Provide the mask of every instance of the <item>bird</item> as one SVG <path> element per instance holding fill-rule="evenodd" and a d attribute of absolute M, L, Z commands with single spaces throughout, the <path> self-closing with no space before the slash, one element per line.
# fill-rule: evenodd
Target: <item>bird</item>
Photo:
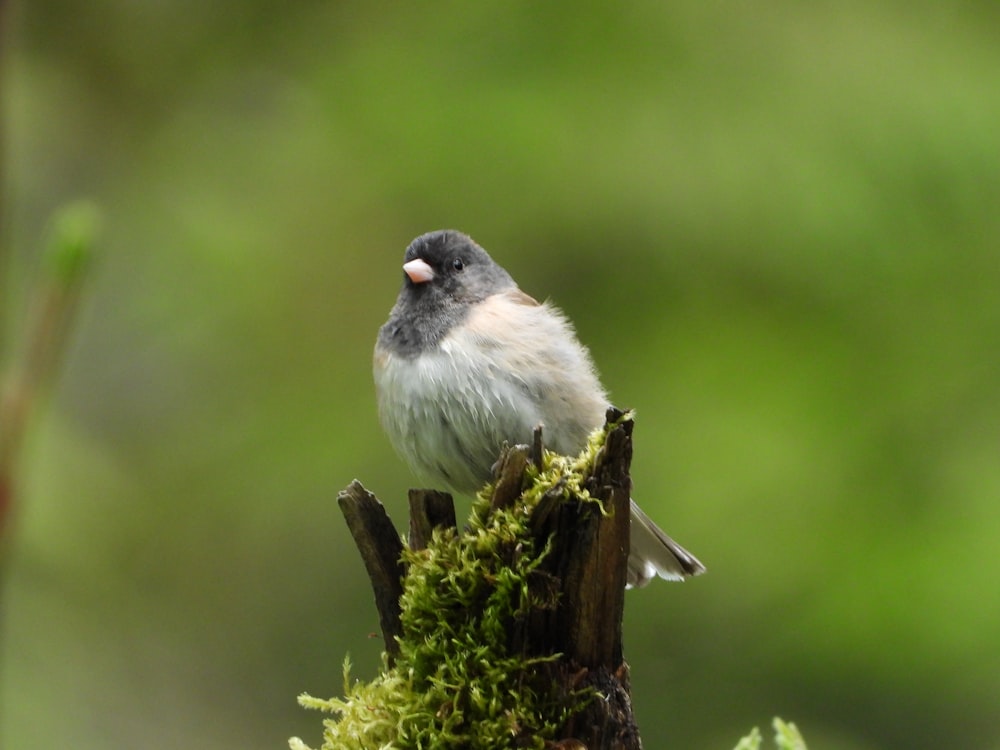
<path fill-rule="evenodd" d="M 536 427 L 542 424 L 547 447 L 563 455 L 575 455 L 583 449 L 591 433 L 603 425 L 609 401 L 588 350 L 580 343 L 568 318 L 550 302 L 540 303 L 520 289 L 509 273 L 469 236 L 457 230 L 438 230 L 416 237 L 405 250 L 402 287 L 386 321 L 379 330 L 373 356 L 373 372 L 380 422 L 395 450 L 417 476 L 461 495 L 473 495 L 492 478 L 492 468 L 504 444 L 530 443 Z M 705 566 L 658 527 L 632 499 L 627 587 L 642 587 L 656 576 L 678 581 L 705 572 Z"/>

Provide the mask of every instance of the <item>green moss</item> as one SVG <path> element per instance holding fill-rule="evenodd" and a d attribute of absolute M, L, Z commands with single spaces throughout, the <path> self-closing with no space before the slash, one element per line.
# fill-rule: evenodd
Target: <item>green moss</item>
<path fill-rule="evenodd" d="M 94 248 L 101 225 L 100 210 L 90 201 L 77 201 L 61 208 L 51 219 L 50 237 L 46 252 L 46 261 L 54 277 L 65 285 L 77 281 L 92 259 Z"/>
<path fill-rule="evenodd" d="M 344 663 L 344 697 L 325 700 L 303 695 L 298 699 L 302 706 L 336 714 L 324 721 L 323 750 L 382 750 L 412 748 L 451 748 L 484 749 L 543 747 L 570 715 L 592 698 L 589 693 L 575 694 L 567 705 L 538 666 L 559 656 L 527 657 L 508 648 L 510 626 L 536 608 L 551 608 L 555 602 L 531 584 L 533 575 L 548 550 L 534 541 L 528 524 L 533 508 L 548 491 L 589 499 L 584 486 L 610 428 L 596 431 L 580 455 L 573 458 L 545 452 L 541 470 L 529 465 L 521 497 L 507 509 L 490 511 L 491 487 L 485 487 L 476 500 L 466 531 L 436 530 L 426 550 L 403 550 L 407 569 L 401 601 L 402 634 L 394 663 L 384 654 L 382 673 L 370 682 L 351 681 L 349 660 Z M 290 740 L 292 750 L 308 750 L 300 739 Z M 630 412 L 613 425 L 633 418 Z"/>
<path fill-rule="evenodd" d="M 772 720 L 775 733 L 775 743 L 778 750 L 807 750 L 805 742 L 794 723 L 782 721 L 779 717 Z M 750 734 L 740 740 L 735 750 L 759 750 L 762 742 L 760 731 L 755 727 Z"/>

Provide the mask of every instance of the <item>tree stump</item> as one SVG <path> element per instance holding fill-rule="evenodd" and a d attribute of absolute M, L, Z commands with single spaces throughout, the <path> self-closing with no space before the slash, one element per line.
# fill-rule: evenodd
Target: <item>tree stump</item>
<path fill-rule="evenodd" d="M 534 604 L 505 623 L 507 652 L 529 658 L 536 676 L 550 685 L 559 699 L 553 705 L 572 706 L 554 735 L 545 738 L 545 747 L 632 750 L 642 747 L 631 704 L 628 666 L 622 655 L 622 622 L 629 547 L 632 440 L 632 416 L 609 408 L 604 442 L 582 473 L 579 493 L 566 482 L 549 487 L 540 498 L 536 497 L 527 522 L 533 550 L 542 550 L 521 595 Z M 380 502 L 356 480 L 341 493 L 338 500 L 371 579 L 389 663 L 399 655 L 402 633 L 400 600 L 406 570 L 402 543 Z M 543 462 L 540 429 L 532 445 L 506 448 L 497 463 L 488 513 L 494 513 L 524 501 Z M 432 543 L 434 529 L 455 528 L 455 512 L 450 496 L 436 491 L 414 490 L 410 493 L 409 549 L 422 550 Z M 500 546 L 497 554 L 513 559 L 522 552 L 517 542 Z M 517 735 L 517 727 L 511 729 L 512 748 L 538 741 L 534 737 Z"/>

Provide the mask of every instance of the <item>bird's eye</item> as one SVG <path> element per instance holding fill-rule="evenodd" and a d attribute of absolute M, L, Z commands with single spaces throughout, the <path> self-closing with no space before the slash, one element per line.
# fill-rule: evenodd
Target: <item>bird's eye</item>
<path fill-rule="evenodd" d="M 455 258 L 452 262 L 452 266 L 454 270 L 459 271 L 463 270 L 464 266 L 464 261 L 460 258 Z"/>

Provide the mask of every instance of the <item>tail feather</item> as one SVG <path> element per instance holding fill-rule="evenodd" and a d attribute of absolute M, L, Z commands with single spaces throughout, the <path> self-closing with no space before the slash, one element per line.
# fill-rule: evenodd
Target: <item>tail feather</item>
<path fill-rule="evenodd" d="M 647 584 L 653 577 L 658 576 L 667 580 L 682 580 L 705 572 L 706 568 L 697 558 L 675 542 L 654 523 L 633 500 L 631 504 L 631 542 L 628 563 L 627 586 L 632 587 L 641 587 Z"/>

